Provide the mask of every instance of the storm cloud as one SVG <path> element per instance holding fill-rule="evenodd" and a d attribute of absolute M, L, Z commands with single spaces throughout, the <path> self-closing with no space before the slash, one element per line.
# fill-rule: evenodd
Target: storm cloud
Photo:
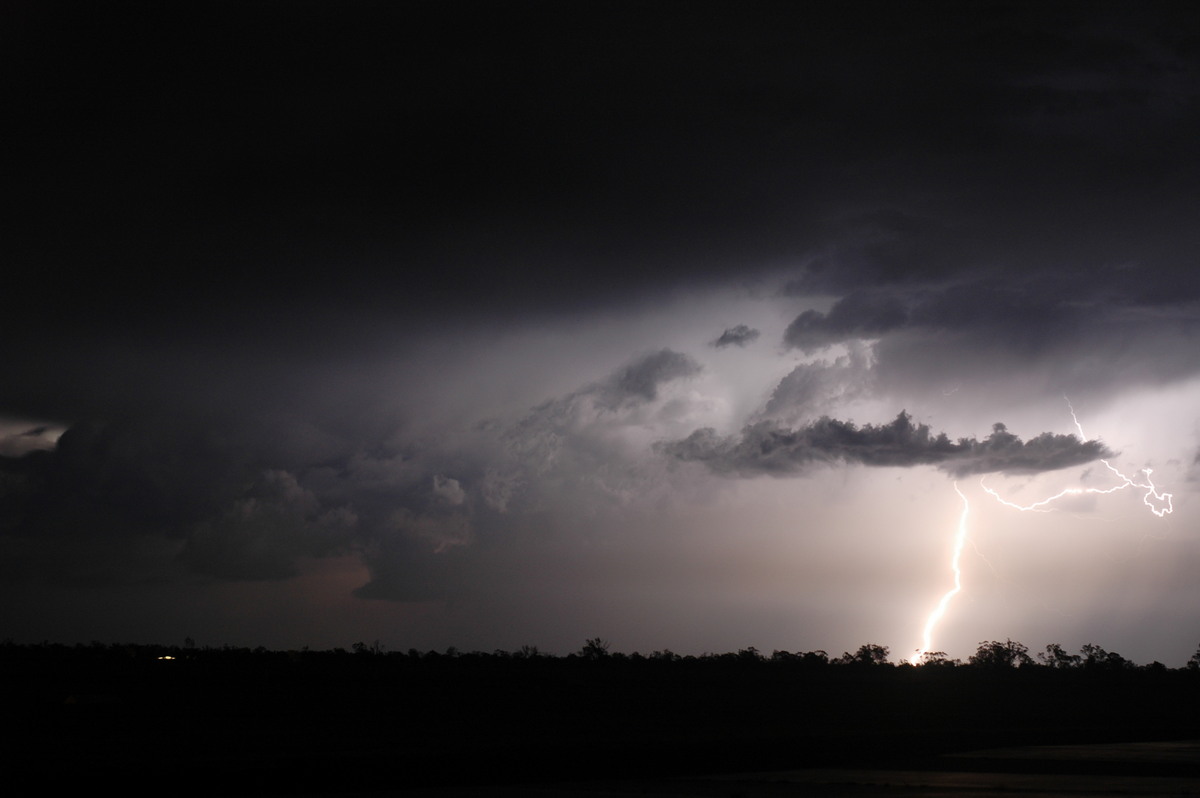
<path fill-rule="evenodd" d="M 1061 488 L 1072 467 L 1101 458 L 1167 485 L 1188 484 L 1200 403 L 1200 224 L 1200 52 L 1196 14 L 1178 3 L 896 4 L 874 2 L 605 4 L 467 0 L 461 3 L 345 4 L 88 7 L 18 4 L 5 37 L 6 189 L 21 200 L 0 222 L 6 281 L 0 323 L 0 622 L 15 639 L 146 639 L 204 627 L 201 644 L 348 645 L 347 631 L 396 646 L 577 648 L 584 635 L 608 634 L 618 646 L 837 648 L 907 635 L 908 618 L 887 616 L 937 573 L 915 558 L 959 505 L 945 478 L 992 473 L 997 492 Z M 1005 585 L 1059 584 L 1082 595 L 1061 640 L 1129 618 L 1124 634 L 1147 643 L 1153 625 L 1114 595 L 1187 594 L 1196 565 L 1185 534 L 1158 536 L 1132 490 L 1096 502 L 1145 547 L 1146 560 L 1103 549 L 1071 579 L 1039 579 L 1032 559 L 1009 566 Z M 995 621 L 998 639 L 1059 622 L 1039 608 Z M 1062 529 L 1089 535 L 1094 512 L 1081 504 Z M 961 647 L 987 636 L 960 617 Z M 1064 393 L 1095 440 L 1077 438 Z M 1200 610 L 1165 606 L 1184 629 Z"/>
<path fill-rule="evenodd" d="M 873 338 L 905 325 L 908 315 L 904 306 L 896 297 L 857 293 L 840 299 L 827 314 L 811 310 L 803 312 L 789 325 L 784 335 L 785 344 L 809 352 L 848 340 Z"/>
<path fill-rule="evenodd" d="M 1026 442 L 1008 432 L 1004 424 L 994 424 L 992 433 L 981 442 L 971 437 L 952 440 L 944 433 L 934 434 L 927 424 L 915 424 L 907 413 L 901 412 L 890 424 L 857 426 L 850 422 L 824 417 L 798 429 L 781 427 L 768 421 L 747 426 L 738 436 L 720 436 L 711 428 L 697 430 L 685 439 L 658 444 L 659 451 L 677 460 L 703 463 L 714 472 L 725 475 L 747 477 L 760 475 L 787 476 L 799 475 L 817 465 L 861 465 L 879 467 L 910 467 L 931 464 L 955 477 L 989 473 L 1028 474 L 1061 469 L 1113 455 L 1100 441 L 1080 441 L 1078 436 L 1044 433 Z"/>

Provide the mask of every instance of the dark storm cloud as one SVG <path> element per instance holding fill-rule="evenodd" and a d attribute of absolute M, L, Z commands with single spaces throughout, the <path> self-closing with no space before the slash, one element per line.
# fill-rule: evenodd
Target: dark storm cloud
<path fill-rule="evenodd" d="M 44 578 L 69 582 L 80 577 L 66 554 L 70 548 L 97 546 L 106 562 L 83 563 L 89 582 L 122 581 L 137 576 L 125 574 L 119 560 L 145 548 L 147 540 L 175 541 L 158 551 L 194 573 L 227 578 L 276 578 L 294 575 L 294 558 L 344 551 L 356 518 L 344 507 L 326 506 L 297 483 L 293 474 L 267 466 L 270 454 L 257 436 L 241 422 L 211 418 L 204 419 L 160 416 L 77 423 L 63 433 L 54 449 L 16 458 L 0 458 L 0 512 L 2 533 L 29 541 L 28 545 L 55 548 L 65 555 L 58 571 L 41 574 Z M 10 562 L 10 577 L 21 569 Z"/>
<path fill-rule="evenodd" d="M 784 335 L 784 344 L 808 352 L 812 352 L 832 344 L 847 340 L 871 338 L 888 332 L 905 324 L 908 317 L 906 309 L 900 300 L 891 296 L 860 292 L 851 295 L 837 301 L 827 314 L 811 310 L 801 313 L 787 328 Z"/>
<path fill-rule="evenodd" d="M 312 492 L 300 486 L 295 476 L 286 471 L 266 470 L 257 479 L 253 489 L 219 514 L 202 519 L 189 529 L 186 544 L 180 555 L 181 561 L 194 572 L 226 579 L 280 579 L 297 575 L 295 559 L 300 556 L 324 556 L 347 551 L 359 518 L 349 507 L 325 507 Z"/>
<path fill-rule="evenodd" d="M 826 220 L 816 234 L 817 244 L 807 253 L 803 269 L 784 283 L 782 293 L 793 296 L 847 295 L 867 285 L 901 288 L 907 285 L 935 282 L 974 264 L 966 262 L 981 231 L 963 227 L 951 211 L 941 210 L 937 216 L 915 212 L 910 209 L 873 207 L 868 209 L 849 211 Z"/>
<path fill-rule="evenodd" d="M 1113 452 L 1098 440 L 1081 441 L 1077 436 L 1045 432 L 1026 441 L 1009 432 L 1003 423 L 995 423 L 991 434 L 981 442 L 959 440 L 965 449 L 959 457 L 952 458 L 938 467 L 956 476 L 991 473 L 1026 474 L 1056 470 L 1114 456 Z"/>
<path fill-rule="evenodd" d="M 27 514 L 20 526 L 28 526 L 31 533 L 59 535 L 87 528 L 102 536 L 121 536 L 151 532 L 177 537 L 186 525 L 199 519 L 234 496 L 252 477 L 254 466 L 247 456 L 220 428 L 208 428 L 205 422 L 158 418 L 78 423 L 63 433 L 53 451 L 8 462 L 13 471 L 21 474 L 29 489 L 23 504 Z"/>
<path fill-rule="evenodd" d="M 1114 268 L 1109 275 L 1097 269 L 1086 279 L 1060 273 L 1002 278 L 983 277 L 946 286 L 907 287 L 892 291 L 876 288 L 868 297 L 858 292 L 837 301 L 827 314 L 809 310 L 798 315 L 785 332 L 784 345 L 810 353 L 838 344 L 854 346 L 865 340 L 873 341 L 871 379 L 877 387 L 927 392 L 933 385 L 1003 383 L 1016 393 L 1043 380 L 1057 391 L 1108 392 L 1121 385 L 1172 380 L 1195 374 L 1200 366 L 1186 342 L 1200 330 L 1200 320 L 1191 303 L 1148 302 L 1135 290 L 1123 291 L 1124 270 Z"/>
<path fill-rule="evenodd" d="M 355 552 L 372 573 L 360 596 L 401 600 L 442 599 L 505 579 L 493 556 L 511 540 L 562 541 L 647 488 L 664 463 L 645 456 L 648 436 L 670 440 L 660 449 L 725 474 L 794 474 L 821 463 L 932 465 L 954 474 L 1033 471 L 1090 460 L 1106 450 L 1062 436 L 951 441 L 907 420 L 855 428 L 839 404 L 894 393 L 937 397 L 949 379 L 1061 392 L 1065 380 L 1106 386 L 1196 373 L 1200 61 L 1195 13 L 1181 4 L 778 2 L 467 2 L 15 4 L 0 31 L 0 100 L 9 116 L 0 161 L 14 208 L 0 217 L 5 301 L 0 316 L 0 418 L 37 419 L 63 438 L 11 426 L 0 441 L 0 574 L 90 584 L 287 578 L 307 558 Z M 830 363 L 772 364 L 788 373 L 738 436 L 690 430 L 761 399 L 760 385 L 738 385 L 704 405 L 676 385 L 701 371 L 688 353 L 642 349 L 663 340 L 743 347 L 776 319 L 746 310 L 752 300 L 791 302 L 784 357 L 844 344 L 852 354 Z M 738 291 L 737 325 L 709 340 L 730 315 L 708 303 L 712 317 L 621 351 L 650 353 L 570 380 L 539 360 L 551 348 L 576 369 L 618 360 L 585 333 L 718 295 Z M 735 360 L 747 371 L 770 355 L 760 343 Z M 932 413 L 904 396 L 891 405 Z"/>
<path fill-rule="evenodd" d="M 191 574 L 225 580 L 281 579 L 296 575 L 298 559 L 359 552 L 375 575 L 363 596 L 442 596 L 451 587 L 428 588 L 446 568 L 440 558 L 475 543 L 480 530 L 501 528 L 500 516 L 520 516 L 562 503 L 581 508 L 597 494 L 610 496 L 633 490 L 639 477 L 633 469 L 608 467 L 629 455 L 609 438 L 614 431 L 644 423 L 646 409 L 659 403 L 666 385 L 699 374 L 700 364 L 685 354 L 661 348 L 630 360 L 604 377 L 535 407 L 512 424 L 484 424 L 443 437 L 390 432 L 377 439 L 379 424 L 368 419 L 347 425 L 328 412 L 302 424 L 273 403 L 253 412 L 159 412 L 72 424 L 52 448 L 0 459 L 0 534 L 24 553 L 7 561 L 4 576 L 99 584 Z M 141 561 L 142 576 L 129 572 L 126 563 Z M 101 551 L 79 561 L 68 552 Z M 402 565 L 384 561 L 401 553 L 408 559 Z M 405 573 L 404 585 L 387 584 Z"/>
<path fill-rule="evenodd" d="M 444 458 L 456 464 L 458 479 L 438 474 L 421 478 L 423 499 L 402 494 L 391 479 L 391 510 L 363 512 L 375 521 L 362 525 L 360 551 L 371 575 L 369 582 L 354 592 L 358 597 L 396 601 L 443 600 L 481 589 L 479 570 L 483 566 L 477 544 L 493 554 L 530 536 L 558 536 L 560 524 L 575 526 L 573 519 L 595 517 L 646 487 L 647 479 L 635 461 L 640 453 L 619 442 L 620 432 L 646 423 L 646 409 L 658 409 L 664 386 L 698 374 L 702 368 L 692 357 L 664 348 L 629 361 L 604 378 L 537 405 L 511 424 L 487 423 L 479 425 L 469 447 Z M 413 474 L 427 474 L 431 466 L 420 457 L 411 465 Z"/>
<path fill-rule="evenodd" d="M 477 481 L 479 455 L 419 445 L 361 448 L 353 439 L 311 446 L 297 445 L 297 430 L 258 420 L 258 428 L 240 421 L 171 417 L 78 423 L 65 432 L 54 450 L 36 452 L 21 458 L 0 458 L 0 533 L 9 552 L 20 551 L 4 565 L 5 578 L 99 585 L 198 576 L 234 581 L 282 579 L 296 576 L 299 559 L 379 550 L 378 541 L 395 538 L 424 557 L 471 541 L 471 497 L 458 479 L 441 472 L 453 467 Z M 422 557 L 406 567 L 420 569 Z"/>
<path fill-rule="evenodd" d="M 922 332 L 1001 337 L 998 343 L 1022 351 L 1045 349 L 1087 327 L 1100 327 L 1111 322 L 1124 304 L 1137 308 L 1138 302 L 1128 296 L 1108 296 L 1116 291 L 1113 281 L 1096 272 L 1086 281 L 1062 273 L 1033 277 L 1016 275 L 1004 278 L 983 277 L 950 285 L 854 292 L 836 301 L 827 314 L 812 310 L 801 313 L 785 331 L 784 344 L 810 353 L 837 343 L 880 337 L 907 329 Z"/>
<path fill-rule="evenodd" d="M 740 347 L 744 347 L 752 343 L 760 337 L 760 331 L 742 323 L 730 328 L 726 329 L 719 337 L 712 342 L 712 346 L 719 348 L 727 347 L 732 345 Z"/>
<path fill-rule="evenodd" d="M 909 407 L 939 401 L 947 389 L 962 387 L 977 401 L 1042 401 L 1065 392 L 1099 398 L 1136 386 L 1157 386 L 1187 379 L 1200 373 L 1200 362 L 1191 343 L 1200 331 L 1200 319 L 1185 280 L 1177 297 L 1160 296 L 1146 289 L 1160 277 L 1136 267 L 1108 265 L 1080 274 L 1051 269 L 1039 274 L 979 275 L 950 284 L 875 288 L 870 302 L 859 303 L 860 293 L 835 302 L 827 315 L 809 311 L 797 315 L 784 336 L 784 344 L 806 352 L 821 351 L 830 345 L 855 346 L 870 340 L 871 365 L 866 373 L 873 391 L 892 394 Z M 884 332 L 871 323 L 882 308 L 904 308 L 891 317 L 899 323 Z M 815 371 L 808 381 L 824 376 Z"/>
<path fill-rule="evenodd" d="M 6 30 L 3 99 L 14 120 L 5 154 L 10 193 L 24 199 L 5 232 L 8 260 L 27 282 L 23 296 L 54 296 L 60 329 L 219 337 L 224 331 L 299 335 L 400 314 L 414 325 L 460 309 L 494 318 L 613 305 L 674 286 L 754 277 L 755 263 L 809 262 L 794 286 L 803 294 L 845 295 L 853 286 L 927 280 L 986 265 L 1001 251 L 1060 255 L 1065 246 L 1169 261 L 1181 252 L 1154 242 L 1188 236 L 1177 201 L 1188 197 L 1197 165 L 1194 22 L 1172 4 L 1141 3 L 1136 13 L 1088 4 L 989 6 L 985 13 L 962 4 L 759 3 L 751 13 L 727 3 L 466 3 L 427 3 L 183 8 L 134 4 L 127 14 L 27 3 Z M 5 314 L 15 330 L 42 320 L 32 301 Z M 1046 266 L 1023 258 L 1003 265 L 1030 271 Z"/>
<path fill-rule="evenodd" d="M 1112 455 L 1100 441 L 1080 441 L 1076 436 L 1044 433 L 1026 442 L 1008 432 L 1003 424 L 995 424 L 992 434 L 980 442 L 973 438 L 949 439 L 944 433 L 934 434 L 926 424 L 914 424 L 907 413 L 901 412 L 891 424 L 857 426 L 849 422 L 824 417 L 796 430 L 767 421 L 746 426 L 739 436 L 721 437 L 712 428 L 699 429 L 685 439 L 658 444 L 659 451 L 678 460 L 701 462 L 717 473 L 734 476 L 792 476 L 818 464 L 855 464 L 883 467 L 906 467 L 932 464 L 956 477 L 988 473 L 1034 473 L 1065 468 Z"/>

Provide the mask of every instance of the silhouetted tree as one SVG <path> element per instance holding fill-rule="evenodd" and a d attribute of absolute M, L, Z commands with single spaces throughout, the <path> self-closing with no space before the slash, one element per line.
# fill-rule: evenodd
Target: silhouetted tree
<path fill-rule="evenodd" d="M 926 651 L 920 656 L 919 664 L 923 666 L 942 667 L 953 667 L 962 663 L 958 660 L 950 660 L 946 652 L 940 651 Z"/>
<path fill-rule="evenodd" d="M 1046 646 L 1045 652 L 1037 655 L 1038 660 L 1045 666 L 1060 669 L 1078 667 L 1082 661 L 1080 655 L 1071 655 L 1066 652 L 1060 644 L 1053 643 Z"/>
<path fill-rule="evenodd" d="M 1024 644 L 1008 639 L 1004 642 L 996 641 L 985 641 L 980 643 L 975 654 L 969 658 L 969 664 L 976 666 L 990 668 L 1012 668 L 1032 664 L 1033 660 L 1028 654 L 1028 649 Z"/>
<path fill-rule="evenodd" d="M 1190 670 L 1200 670 L 1200 647 L 1198 647 L 1196 651 L 1187 662 L 1186 667 Z"/>
<path fill-rule="evenodd" d="M 580 656 L 589 660 L 597 660 L 602 659 L 608 656 L 609 652 L 610 643 L 598 637 L 596 638 L 588 639 L 580 652 Z"/>
<path fill-rule="evenodd" d="M 1097 645 L 1091 644 L 1086 644 L 1081 649 L 1083 667 L 1092 669 L 1117 670 L 1131 667 L 1131 663 L 1116 652 L 1109 652 Z"/>
<path fill-rule="evenodd" d="M 751 646 L 745 649 L 742 649 L 737 652 L 737 657 L 740 661 L 747 662 L 759 662 L 763 660 L 762 655 L 755 647 Z"/>
<path fill-rule="evenodd" d="M 1081 649 L 1082 664 L 1087 667 L 1095 668 L 1100 666 L 1107 660 L 1108 652 L 1099 645 L 1091 644 L 1084 644 Z"/>
<path fill-rule="evenodd" d="M 834 662 L 838 664 L 844 664 L 870 666 L 875 665 L 888 665 L 889 647 L 869 643 L 863 645 L 853 654 L 846 652 Z"/>
<path fill-rule="evenodd" d="M 804 664 L 808 666 L 824 666 L 829 664 L 829 656 L 825 650 L 815 650 L 801 653 L 801 659 Z"/>
<path fill-rule="evenodd" d="M 826 665 L 830 662 L 827 653 L 821 650 L 806 652 L 791 652 L 784 650 L 774 650 L 770 658 L 771 662 L 797 664 L 805 666 Z"/>

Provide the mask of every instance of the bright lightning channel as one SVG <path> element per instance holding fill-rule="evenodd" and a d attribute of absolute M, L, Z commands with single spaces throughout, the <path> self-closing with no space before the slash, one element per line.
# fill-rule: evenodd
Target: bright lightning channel
<path fill-rule="evenodd" d="M 1152 469 L 1144 468 L 1139 471 L 1144 477 L 1144 482 L 1133 479 L 1123 473 L 1106 460 L 1100 460 L 1122 483 L 1109 488 L 1067 488 L 1051 496 L 1028 505 L 1022 505 L 1006 500 L 980 480 L 982 489 L 1002 504 L 1023 512 L 1049 512 L 1048 506 L 1064 496 L 1088 494 L 1109 494 L 1132 487 L 1144 490 L 1143 502 L 1154 515 L 1161 518 L 1173 511 L 1172 494 L 1159 491 L 1151 479 Z M 967 535 L 966 521 L 969 510 L 969 501 L 954 482 L 954 489 L 963 502 L 963 509 L 955 537 L 951 566 L 954 576 L 954 587 L 943 595 L 937 606 L 928 616 L 923 632 L 922 646 L 908 661 L 915 666 L 932 645 L 932 632 L 943 616 L 950 601 L 961 589 L 960 559 Z M 1068 398 L 1064 397 L 1083 443 L 1089 441 Z"/>
<path fill-rule="evenodd" d="M 1159 492 L 1151 479 L 1152 469 L 1148 468 L 1140 469 L 1145 476 L 1145 483 L 1139 483 L 1132 480 L 1113 466 L 1106 460 L 1100 460 L 1115 476 L 1122 480 L 1122 484 L 1107 491 L 1093 491 L 1097 492 L 1112 492 L 1133 486 L 1147 491 L 1143 496 L 1143 502 L 1156 516 L 1161 518 L 1173 511 L 1172 500 L 1172 494 Z M 1088 441 L 1069 399 L 1063 396 L 1081 438 L 1084 442 Z M 1151 496 L 1164 505 L 1157 508 L 1150 501 Z"/>
<path fill-rule="evenodd" d="M 960 516 L 951 559 L 951 568 L 954 574 L 954 587 L 944 594 L 936 607 L 928 617 L 923 632 L 922 646 L 910 659 L 910 664 L 917 665 L 922 657 L 931 648 L 933 630 L 944 614 L 951 600 L 961 589 L 961 578 L 960 559 L 967 537 L 967 520 L 969 513 L 969 502 L 955 482 L 954 489 L 963 502 L 963 508 Z"/>
<path fill-rule="evenodd" d="M 1048 512 L 1047 506 L 1065 496 L 1089 494 L 1109 494 L 1132 487 L 1144 490 L 1143 502 L 1154 515 L 1161 518 L 1173 511 L 1172 494 L 1159 491 L 1151 479 L 1152 469 L 1144 468 L 1139 471 L 1145 478 L 1144 482 L 1136 481 L 1120 471 L 1107 460 L 1101 459 L 1101 463 L 1119 479 L 1122 483 L 1109 488 L 1067 488 L 1051 496 L 1028 505 L 1021 505 L 1003 499 L 997 492 L 985 485 L 982 478 L 980 482 L 982 489 L 1003 505 L 1022 511 Z M 1089 440 L 1084 432 L 1070 401 L 1064 397 L 1073 420 L 1083 442 Z"/>

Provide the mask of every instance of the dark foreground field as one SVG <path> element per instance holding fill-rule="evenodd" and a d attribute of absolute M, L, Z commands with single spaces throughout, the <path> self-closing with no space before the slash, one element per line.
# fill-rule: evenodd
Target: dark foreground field
<path fill-rule="evenodd" d="M 488 795 L 557 798 L 639 795 L 645 798 L 729 798 L 782 798 L 786 796 L 906 796 L 910 798 L 944 798 L 955 795 L 976 798 L 1124 795 L 1129 796 L 1200 796 L 1200 741 L 1163 742 L 1032 747 L 990 750 L 910 762 L 908 768 L 828 768 L 670 777 L 654 779 L 600 780 L 572 783 L 519 785 L 492 789 L 465 788 L 418 791 L 415 795 L 457 796 Z"/>
<path fill-rule="evenodd" d="M 396 656 L 372 653 L 209 650 L 180 653 L 171 661 L 147 647 L 8 647 L 3 651 L 4 711 L 10 777 L 36 781 L 40 788 L 114 786 L 123 793 L 261 794 L 618 795 L 1064 795 L 1095 794 L 1174 795 L 1200 793 L 1200 757 L 1190 739 L 1200 739 L 1200 671 L 1158 668 L 1086 669 L 815 665 L 732 656 L 694 659 Z"/>

